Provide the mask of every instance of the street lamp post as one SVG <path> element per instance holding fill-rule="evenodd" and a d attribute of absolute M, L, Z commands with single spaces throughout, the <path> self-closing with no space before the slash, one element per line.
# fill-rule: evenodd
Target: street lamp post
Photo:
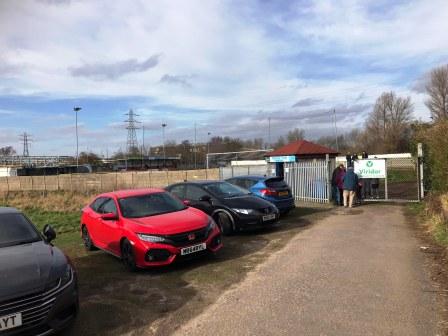
<path fill-rule="evenodd" d="M 143 170 L 144 165 L 145 146 L 145 127 L 146 126 L 142 125 L 142 142 L 141 153 L 141 157 L 142 163 L 141 161 L 142 167 Z"/>
<path fill-rule="evenodd" d="M 207 133 L 208 137 L 207 147 L 206 164 L 206 169 L 209 169 L 209 160 L 210 144 L 210 138 L 211 132 L 209 132 Z"/>
<path fill-rule="evenodd" d="M 76 161 L 77 171 L 78 173 L 79 161 L 79 149 L 78 132 L 78 111 L 79 111 L 83 108 L 79 107 L 74 107 L 73 109 L 75 112 L 76 136 Z"/>
<path fill-rule="evenodd" d="M 165 143 L 165 128 L 167 125 L 166 123 L 162 123 L 162 132 L 163 148 L 163 163 L 165 169 L 166 160 Z"/>
<path fill-rule="evenodd" d="M 197 165 L 196 166 L 197 161 L 196 156 L 197 149 L 196 145 L 197 141 L 197 130 L 196 121 L 194 124 L 194 148 L 193 152 L 194 156 L 194 169 L 196 169 Z"/>

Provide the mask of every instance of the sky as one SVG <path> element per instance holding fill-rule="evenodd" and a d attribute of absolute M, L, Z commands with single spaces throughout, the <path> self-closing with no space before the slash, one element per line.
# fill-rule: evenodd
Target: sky
<path fill-rule="evenodd" d="M 207 141 L 209 135 L 268 139 L 269 119 L 272 140 L 296 127 L 304 129 L 306 137 L 311 140 L 323 135 L 335 135 L 332 111 L 336 111 L 338 133 L 361 128 L 377 97 L 383 92 L 394 90 L 398 95 L 412 97 L 415 119 L 429 120 L 429 112 L 425 106 L 424 82 L 431 68 L 448 63 L 448 1 L 444 0 L 308 0 L 243 0 L 114 1 L 106 0 L 0 0 L 0 146 L 12 145 L 21 154 L 20 133 L 31 133 L 30 155 L 75 155 L 76 147 L 74 106 L 83 107 L 78 116 L 80 151 L 93 151 L 105 155 L 126 147 L 125 114 L 132 108 L 145 130 L 145 145 L 162 144 L 162 123 L 167 123 L 165 140 L 194 140 L 194 124 L 198 143 Z M 140 128 L 136 134 L 141 145 L 143 133 Z"/>

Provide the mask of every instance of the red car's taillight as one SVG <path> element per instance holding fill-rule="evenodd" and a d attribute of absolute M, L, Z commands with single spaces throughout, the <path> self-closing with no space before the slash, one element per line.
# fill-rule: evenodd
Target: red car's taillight
<path fill-rule="evenodd" d="M 276 190 L 269 188 L 265 189 L 263 189 L 261 190 L 261 194 L 265 196 L 277 196 L 278 194 Z"/>

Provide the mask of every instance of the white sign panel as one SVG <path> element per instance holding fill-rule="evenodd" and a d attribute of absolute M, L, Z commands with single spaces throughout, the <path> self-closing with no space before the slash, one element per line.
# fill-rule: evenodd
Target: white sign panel
<path fill-rule="evenodd" d="M 285 162 L 296 162 L 296 159 L 294 155 L 289 155 L 287 156 L 275 156 L 269 157 L 269 161 L 270 163 Z"/>
<path fill-rule="evenodd" d="M 386 163 L 384 159 L 366 159 L 362 160 L 358 160 L 354 161 L 354 170 L 356 174 L 357 174 L 359 178 L 386 178 Z"/>

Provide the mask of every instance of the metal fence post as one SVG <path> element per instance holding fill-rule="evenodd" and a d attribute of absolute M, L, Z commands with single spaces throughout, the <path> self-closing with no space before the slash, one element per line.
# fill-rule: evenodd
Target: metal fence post
<path fill-rule="evenodd" d="M 388 161 L 389 160 L 385 159 L 385 164 L 386 168 L 385 173 L 385 199 L 387 202 L 388 198 L 388 167 L 387 163 Z"/>
<path fill-rule="evenodd" d="M 419 194 L 418 198 L 420 202 L 424 197 L 424 166 L 423 162 L 424 158 L 423 146 L 422 143 L 418 143 L 418 156 L 417 160 L 418 164 L 417 166 L 418 172 Z"/>
<path fill-rule="evenodd" d="M 332 199 L 331 194 L 332 196 L 331 187 L 332 189 L 331 182 L 331 177 L 332 173 L 331 170 L 330 159 L 329 154 L 326 154 L 326 182 L 325 180 L 327 187 L 327 203 L 331 203 L 330 202 Z"/>

